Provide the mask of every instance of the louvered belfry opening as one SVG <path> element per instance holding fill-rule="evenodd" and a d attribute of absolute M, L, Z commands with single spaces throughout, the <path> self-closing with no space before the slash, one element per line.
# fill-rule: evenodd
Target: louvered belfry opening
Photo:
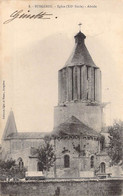
<path fill-rule="evenodd" d="M 96 66 L 87 49 L 85 45 L 84 41 L 86 37 L 82 32 L 80 32 L 74 37 L 75 39 L 75 45 L 72 53 L 65 65 L 60 71 L 59 69 L 59 104 L 72 101 L 89 101 L 101 103 L 101 73 L 100 69 Z"/>

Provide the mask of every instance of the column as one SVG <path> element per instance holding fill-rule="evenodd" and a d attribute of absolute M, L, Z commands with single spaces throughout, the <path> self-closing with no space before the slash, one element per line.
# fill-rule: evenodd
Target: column
<path fill-rule="evenodd" d="M 73 99 L 76 100 L 77 100 L 77 69 L 76 65 L 73 69 Z"/>
<path fill-rule="evenodd" d="M 91 81 L 92 83 L 91 78 L 91 67 L 87 67 L 87 73 L 88 71 L 87 75 L 88 79 L 87 77 L 88 83 L 88 99 L 91 100 L 91 85 L 92 87 Z"/>
<path fill-rule="evenodd" d="M 91 71 L 91 100 L 94 101 L 94 97 L 95 95 L 94 96 L 95 91 L 94 93 L 95 89 L 95 70 L 92 66 Z"/>
<path fill-rule="evenodd" d="M 88 91 L 87 87 L 88 89 L 87 80 L 87 68 L 85 65 L 81 67 L 81 98 L 84 100 L 88 99 L 87 98 L 87 89 Z"/>
<path fill-rule="evenodd" d="M 61 103 L 62 101 L 62 78 L 61 73 L 62 75 L 61 70 L 59 70 L 58 73 L 58 103 Z"/>
<path fill-rule="evenodd" d="M 81 98 L 81 67 L 79 65 L 77 68 L 77 99 L 80 100 Z"/>
<path fill-rule="evenodd" d="M 72 69 L 73 68 L 69 67 L 67 69 L 67 73 L 68 87 L 68 101 L 71 101 L 72 99 Z"/>
<path fill-rule="evenodd" d="M 101 73 L 99 69 L 95 69 L 95 100 L 99 102 L 101 101 Z"/>
<path fill-rule="evenodd" d="M 63 97 L 62 101 L 65 102 L 66 100 L 67 91 L 66 84 L 66 68 L 63 68 L 62 71 L 62 80 L 63 86 L 62 93 L 63 91 L 63 96 L 62 99 Z"/>

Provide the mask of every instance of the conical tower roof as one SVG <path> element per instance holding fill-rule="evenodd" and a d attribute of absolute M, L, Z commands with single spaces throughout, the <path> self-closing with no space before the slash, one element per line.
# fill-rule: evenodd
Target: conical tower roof
<path fill-rule="evenodd" d="M 7 137 L 14 133 L 17 133 L 17 130 L 14 116 L 13 111 L 10 111 L 7 121 L 4 131 L 2 139 L 7 139 Z"/>
<path fill-rule="evenodd" d="M 94 67 L 97 67 L 94 62 L 91 56 L 90 55 L 90 54 L 85 45 L 84 40 L 86 37 L 81 31 L 76 35 L 74 36 L 75 40 L 75 45 L 72 53 L 69 58 L 65 64 L 65 66 L 72 66 L 79 65 L 77 66 L 81 65 L 79 66 L 83 65 L 86 65 Z"/>

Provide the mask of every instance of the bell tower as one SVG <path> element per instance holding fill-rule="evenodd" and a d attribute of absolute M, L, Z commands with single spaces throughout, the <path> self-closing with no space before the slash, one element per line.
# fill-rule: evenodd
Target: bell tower
<path fill-rule="evenodd" d="M 75 45 L 72 53 L 65 64 L 63 68 L 58 71 L 58 105 L 55 109 L 54 114 L 54 126 L 56 126 L 63 122 L 68 118 L 72 116 L 74 116 L 92 128 L 98 131 L 98 133 L 101 129 L 102 125 L 102 119 L 101 96 L 101 72 L 99 68 L 95 64 L 92 58 L 89 53 L 88 49 L 86 48 L 85 41 L 86 36 L 80 31 L 74 36 L 75 40 Z"/>

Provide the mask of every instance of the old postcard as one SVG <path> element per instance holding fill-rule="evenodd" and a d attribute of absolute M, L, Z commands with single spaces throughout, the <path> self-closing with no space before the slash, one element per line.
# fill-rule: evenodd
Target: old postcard
<path fill-rule="evenodd" d="M 113 195 L 123 195 L 123 129 L 123 42 L 123 1 L 109 0 L 70 0 L 66 1 L 62 0 L 35 0 L 30 1 L 18 0 L 1 0 L 0 3 L 0 67 L 0 162 L 0 195 L 23 196 L 23 195 L 32 196 L 58 196 Z"/>

